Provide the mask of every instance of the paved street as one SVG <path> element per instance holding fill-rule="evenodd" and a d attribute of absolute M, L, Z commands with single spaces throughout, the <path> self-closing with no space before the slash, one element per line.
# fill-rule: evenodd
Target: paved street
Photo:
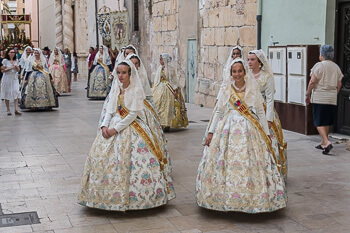
<path fill-rule="evenodd" d="M 79 189 L 80 178 L 86 157 L 96 134 L 97 124 L 103 101 L 91 101 L 86 98 L 85 81 L 73 83 L 72 94 L 60 97 L 60 108 L 52 111 L 24 111 L 22 116 L 7 116 L 4 102 L 0 101 L 0 203 L 5 214 L 33 211 L 37 211 L 42 224 L 0 228 L 0 232 L 47 232 L 62 233 L 81 232 L 85 233 L 120 232 L 182 232 L 186 233 L 209 232 L 319 232 L 345 233 L 350 229 L 350 152 L 345 150 L 345 143 L 335 144 L 329 156 L 322 155 L 320 150 L 314 149 L 321 139 L 317 136 L 306 136 L 286 131 L 285 136 L 288 143 L 289 175 L 287 184 L 289 200 L 287 208 L 274 213 L 253 215 L 238 213 L 225 213 L 210 211 L 197 207 L 195 200 L 195 178 L 202 151 L 201 140 L 212 110 L 188 104 L 188 113 L 191 123 L 187 129 L 172 131 L 166 134 L 173 163 L 173 177 L 177 198 L 164 207 L 142 211 L 132 211 L 124 213 L 95 210 L 76 204 L 76 196 Z"/>

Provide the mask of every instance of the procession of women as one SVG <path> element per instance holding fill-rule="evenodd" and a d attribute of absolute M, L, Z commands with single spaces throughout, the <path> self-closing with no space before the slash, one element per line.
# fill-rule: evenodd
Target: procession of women
<path fill-rule="evenodd" d="M 116 211 L 141 210 L 165 205 L 176 197 L 176 186 L 173 181 L 171 153 L 167 146 L 173 142 L 167 140 L 167 134 L 187 127 L 189 123 L 184 96 L 178 83 L 175 61 L 172 55 L 164 52 L 160 54 L 154 74 L 151 78 L 136 47 L 132 45 L 124 46 L 115 57 L 107 47 L 101 44 L 89 63 L 89 76 L 87 88 L 87 98 L 93 101 L 103 100 L 95 139 L 87 156 L 81 180 L 81 184 L 77 202 L 85 207 Z M 288 169 L 287 148 L 278 114 L 274 108 L 274 100 L 275 86 L 272 68 L 263 50 L 253 50 L 245 54 L 239 45 L 231 48 L 223 68 L 222 81 L 208 126 L 203 134 L 203 151 L 194 185 L 196 202 L 201 207 L 212 210 L 227 212 L 263 213 L 276 211 L 287 207 L 287 173 Z M 13 101 L 16 115 L 23 115 L 19 109 L 40 111 L 59 107 L 59 97 L 71 93 L 72 73 L 68 75 L 67 70 L 78 70 L 71 58 L 69 50 L 62 51 L 56 47 L 48 58 L 40 49 L 27 47 L 22 54 L 21 59 L 17 60 L 13 49 L 9 49 L 3 62 L 2 70 L 4 74 L 2 81 L 1 98 L 5 100 L 8 116 L 12 115 L 8 102 Z M 320 54 L 326 56 L 327 51 L 321 47 Z"/>

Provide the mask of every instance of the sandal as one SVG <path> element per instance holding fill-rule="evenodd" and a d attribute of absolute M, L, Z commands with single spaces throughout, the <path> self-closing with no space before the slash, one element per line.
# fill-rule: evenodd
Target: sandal
<path fill-rule="evenodd" d="M 321 145 L 320 143 L 319 145 L 315 146 L 316 149 L 320 149 L 323 150 L 324 149 Z"/>
<path fill-rule="evenodd" d="M 9 110 L 7 113 L 8 116 L 11 116 L 12 114 Z"/>
<path fill-rule="evenodd" d="M 22 112 L 16 110 L 15 113 L 15 115 L 22 115 Z"/>
<path fill-rule="evenodd" d="M 324 147 L 324 151 L 321 153 L 325 155 L 329 154 L 330 151 L 333 147 L 331 143 L 330 145 L 328 145 L 325 149 Z"/>

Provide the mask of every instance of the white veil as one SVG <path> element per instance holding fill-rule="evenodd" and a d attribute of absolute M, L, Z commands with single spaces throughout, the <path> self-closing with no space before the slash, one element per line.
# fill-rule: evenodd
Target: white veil
<path fill-rule="evenodd" d="M 130 49 L 130 48 L 134 50 L 135 50 L 135 54 L 138 55 L 138 51 L 135 46 L 132 45 L 132 44 L 128 44 L 130 45 L 126 46 L 123 52 L 124 58 L 126 58 L 125 55 L 125 51 L 126 49 Z"/>
<path fill-rule="evenodd" d="M 100 47 L 98 48 L 103 47 L 103 55 L 102 60 L 103 64 L 107 65 L 107 66 L 112 64 L 111 61 L 111 59 L 109 55 L 108 49 L 109 48 L 104 45 L 100 45 L 102 46 L 98 46 Z M 93 65 L 97 65 L 97 60 L 98 60 L 100 56 L 100 52 L 99 50 L 95 57 Z"/>
<path fill-rule="evenodd" d="M 244 102 L 249 106 L 251 106 L 262 105 L 264 101 L 260 93 L 259 87 L 254 79 L 254 78 L 249 70 L 247 63 L 242 59 L 239 58 L 232 61 L 228 68 L 225 71 L 223 78 L 223 82 L 218 98 L 218 107 L 221 108 L 225 106 L 228 102 L 230 97 L 231 91 L 231 85 L 233 81 L 232 79 L 231 72 L 231 68 L 234 64 L 238 62 L 242 63 L 246 73 L 245 78 L 246 85 L 245 96 Z"/>
<path fill-rule="evenodd" d="M 241 54 L 241 57 L 239 57 L 243 60 L 245 60 L 244 57 L 244 53 L 243 49 L 239 46 L 236 46 L 232 48 L 228 58 L 225 64 L 224 69 L 224 70 L 227 69 L 234 59 L 232 57 L 233 53 L 235 49 L 239 50 Z"/>
<path fill-rule="evenodd" d="M 28 57 L 27 50 L 27 49 L 31 49 L 32 51 L 32 47 L 31 46 L 27 46 L 24 50 L 24 51 L 20 59 L 19 64 L 22 68 L 24 68 L 27 61 L 28 60 L 30 55 Z"/>
<path fill-rule="evenodd" d="M 167 53 L 162 53 L 161 55 L 163 59 L 164 64 L 164 68 L 166 76 L 169 80 L 170 81 L 174 81 L 169 79 L 171 79 L 169 72 L 171 67 L 172 57 Z M 154 81 L 154 86 L 157 86 L 160 82 L 161 76 L 161 72 L 163 67 L 161 64 L 157 69 Z"/>
<path fill-rule="evenodd" d="M 262 70 L 264 70 L 269 74 L 272 76 L 273 76 L 273 71 L 269 62 L 266 55 L 265 55 L 264 51 L 260 49 L 261 50 L 254 50 L 249 52 L 249 54 L 255 54 L 260 61 L 263 65 Z"/>
<path fill-rule="evenodd" d="M 115 64 L 117 64 L 123 61 L 124 59 L 124 53 L 125 47 L 122 47 L 118 54 L 116 59 Z"/>
<path fill-rule="evenodd" d="M 126 63 L 131 69 L 130 80 L 130 85 L 125 89 L 124 100 L 125 107 L 130 111 L 138 111 L 143 110 L 144 106 L 143 102 L 145 98 L 145 95 L 143 89 L 142 84 L 135 66 L 130 60 L 126 60 L 117 64 L 116 67 L 122 63 Z M 116 110 L 118 106 L 117 105 L 118 98 L 122 85 L 117 76 L 115 78 L 111 90 L 109 94 L 109 99 L 107 105 L 107 113 L 113 114 Z"/>
<path fill-rule="evenodd" d="M 153 94 L 150 86 L 149 81 L 145 67 L 140 57 L 136 54 L 129 54 L 126 58 L 126 60 L 130 60 L 131 62 L 131 58 L 136 57 L 140 62 L 140 66 L 138 70 L 139 76 L 141 80 L 144 92 L 146 96 L 153 96 Z"/>
<path fill-rule="evenodd" d="M 32 67 L 35 61 L 35 57 L 34 53 L 35 51 L 39 51 L 40 55 L 40 59 L 42 63 L 43 69 L 47 72 L 49 73 L 49 71 L 46 59 L 42 52 L 39 48 L 34 48 L 33 51 L 33 55 L 31 55 L 27 61 L 25 70 L 28 72 L 32 71 Z"/>
<path fill-rule="evenodd" d="M 58 47 L 56 47 L 54 48 L 58 50 L 58 52 L 59 62 L 61 66 L 64 66 L 65 64 L 63 55 L 61 51 Z M 54 54 L 54 50 L 50 56 L 48 63 L 51 66 L 53 64 L 56 57 L 55 52 Z"/>

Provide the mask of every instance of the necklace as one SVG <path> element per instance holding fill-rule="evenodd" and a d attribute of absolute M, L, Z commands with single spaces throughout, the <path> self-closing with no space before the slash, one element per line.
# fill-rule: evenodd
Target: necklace
<path fill-rule="evenodd" d="M 242 91 L 246 88 L 246 82 L 242 87 L 238 88 L 235 84 L 235 82 L 232 83 L 232 84 L 236 90 L 241 92 Z"/>

